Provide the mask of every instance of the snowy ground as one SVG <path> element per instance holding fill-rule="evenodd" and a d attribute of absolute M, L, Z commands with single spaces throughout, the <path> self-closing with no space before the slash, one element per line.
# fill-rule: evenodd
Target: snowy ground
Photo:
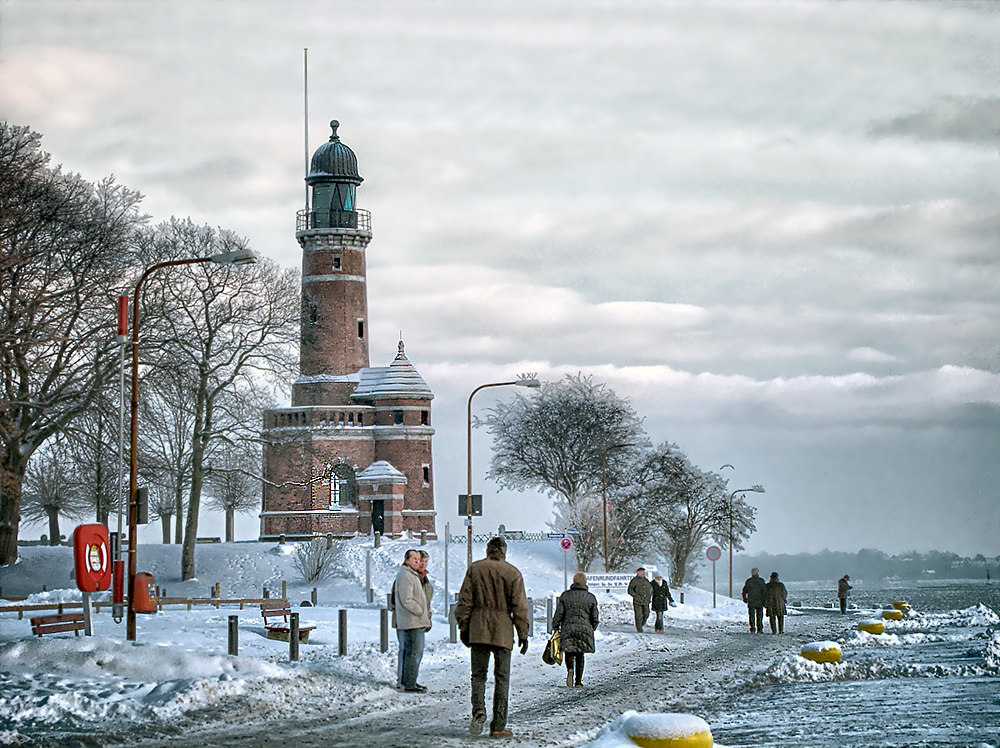
<path fill-rule="evenodd" d="M 260 597 L 265 584 L 275 597 L 286 581 L 289 599 L 304 621 L 317 625 L 296 663 L 288 660 L 288 644 L 267 639 L 258 608 L 173 607 L 139 618 L 137 642 L 126 642 L 124 624 L 115 624 L 107 609 L 95 617 L 95 637 L 30 636 L 29 614 L 0 613 L 0 744 L 21 745 L 272 745 L 364 745 L 376 735 L 383 746 L 462 745 L 468 743 L 468 649 L 451 642 L 444 612 L 444 544 L 429 543 L 430 571 L 436 586 L 434 626 L 428 637 L 420 678 L 431 692 L 417 696 L 396 691 L 396 635 L 391 631 L 389 652 L 380 653 L 379 605 L 365 603 L 366 565 L 370 570 L 376 601 L 384 600 L 403 554 L 415 541 L 387 541 L 378 550 L 358 541 L 343 555 L 338 575 L 317 586 L 317 607 L 298 607 L 313 591 L 294 571 L 290 545 L 243 543 L 198 546 L 198 580 L 179 583 L 179 549 L 175 546 L 141 546 L 138 569 L 151 571 L 170 596 L 206 596 L 218 581 L 224 597 Z M 602 615 L 596 654 L 588 657 L 585 689 L 567 689 L 563 669 L 542 664 L 539 656 L 545 640 L 545 599 L 563 590 L 564 560 L 555 543 L 511 543 L 507 559 L 523 570 L 528 594 L 535 602 L 535 634 L 527 656 L 513 655 L 510 722 L 516 745 L 582 746 L 593 740 L 601 748 L 615 748 L 627 711 L 693 713 L 740 669 L 791 652 L 809 640 L 830 638 L 835 617 L 821 612 L 792 612 L 786 637 L 755 637 L 745 632 L 745 606 L 720 595 L 714 608 L 711 591 L 684 589 L 686 603 L 670 610 L 667 635 L 637 634 L 631 624 L 631 604 L 624 591 L 597 591 Z M 0 583 L 8 597 L 47 587 L 51 591 L 31 594 L 25 603 L 80 600 L 68 573 L 72 563 L 69 548 L 23 548 L 18 564 L 0 569 Z M 450 590 L 457 591 L 465 565 L 465 546 L 452 546 L 449 560 Z M 348 609 L 348 657 L 338 656 L 338 611 Z M 228 617 L 239 616 L 239 656 L 227 655 Z"/>

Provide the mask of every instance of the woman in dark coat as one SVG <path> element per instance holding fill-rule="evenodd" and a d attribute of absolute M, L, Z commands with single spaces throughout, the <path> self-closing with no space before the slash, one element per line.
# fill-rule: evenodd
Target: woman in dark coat
<path fill-rule="evenodd" d="M 663 614 L 674 601 L 672 597 L 667 583 L 659 572 L 655 572 L 652 584 L 652 609 L 656 614 L 654 632 L 663 633 L 664 631 Z"/>
<path fill-rule="evenodd" d="M 779 581 L 777 572 L 772 572 L 770 578 L 765 587 L 765 604 L 772 634 L 783 633 L 783 619 L 786 613 L 787 592 L 783 583 Z"/>
<path fill-rule="evenodd" d="M 598 626 L 599 620 L 597 601 L 594 595 L 588 591 L 585 573 L 578 572 L 574 575 L 572 586 L 559 597 L 552 621 L 553 630 L 560 631 L 560 645 L 563 652 L 567 669 L 567 686 L 582 686 L 582 677 L 584 669 L 584 653 L 595 653 L 595 641 L 594 632 Z"/>

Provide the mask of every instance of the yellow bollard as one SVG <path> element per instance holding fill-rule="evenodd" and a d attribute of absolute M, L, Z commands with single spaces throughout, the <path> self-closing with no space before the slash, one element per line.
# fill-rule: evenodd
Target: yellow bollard
<path fill-rule="evenodd" d="M 883 621 L 872 619 L 860 621 L 857 625 L 857 630 L 876 635 L 883 633 L 885 628 Z"/>
<path fill-rule="evenodd" d="M 893 620 L 897 621 L 902 619 L 904 613 L 900 610 L 895 609 L 891 610 L 882 610 L 882 617 L 887 620 Z"/>
<path fill-rule="evenodd" d="M 840 646 L 836 642 L 828 641 L 822 641 L 804 645 L 799 655 L 808 660 L 822 664 L 829 663 L 836 663 L 840 661 L 842 654 Z"/>
<path fill-rule="evenodd" d="M 624 719 L 623 731 L 633 743 L 644 748 L 712 748 L 713 738 L 708 723 L 698 716 L 686 714 L 631 713 Z"/>

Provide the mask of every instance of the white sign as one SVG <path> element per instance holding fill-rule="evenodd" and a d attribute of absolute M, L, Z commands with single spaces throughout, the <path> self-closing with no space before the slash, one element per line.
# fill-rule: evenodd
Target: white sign
<path fill-rule="evenodd" d="M 714 563 L 721 558 L 721 549 L 718 547 L 713 545 L 708 548 L 706 552 L 707 559 Z"/>
<path fill-rule="evenodd" d="M 607 574 L 587 574 L 587 581 L 588 587 L 596 588 L 627 587 L 633 576 L 629 574 L 613 573 Z"/>

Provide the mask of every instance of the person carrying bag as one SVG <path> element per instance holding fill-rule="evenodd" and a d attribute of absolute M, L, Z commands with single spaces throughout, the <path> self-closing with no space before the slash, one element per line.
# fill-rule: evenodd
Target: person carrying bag
<path fill-rule="evenodd" d="M 594 633 L 599 623 L 598 607 L 596 597 L 588 591 L 585 573 L 578 572 L 574 575 L 572 586 L 559 597 L 552 621 L 553 629 L 559 633 L 560 639 L 559 644 L 564 653 L 567 670 L 567 687 L 582 686 L 582 677 L 584 669 L 584 653 L 595 653 L 595 640 Z"/>

